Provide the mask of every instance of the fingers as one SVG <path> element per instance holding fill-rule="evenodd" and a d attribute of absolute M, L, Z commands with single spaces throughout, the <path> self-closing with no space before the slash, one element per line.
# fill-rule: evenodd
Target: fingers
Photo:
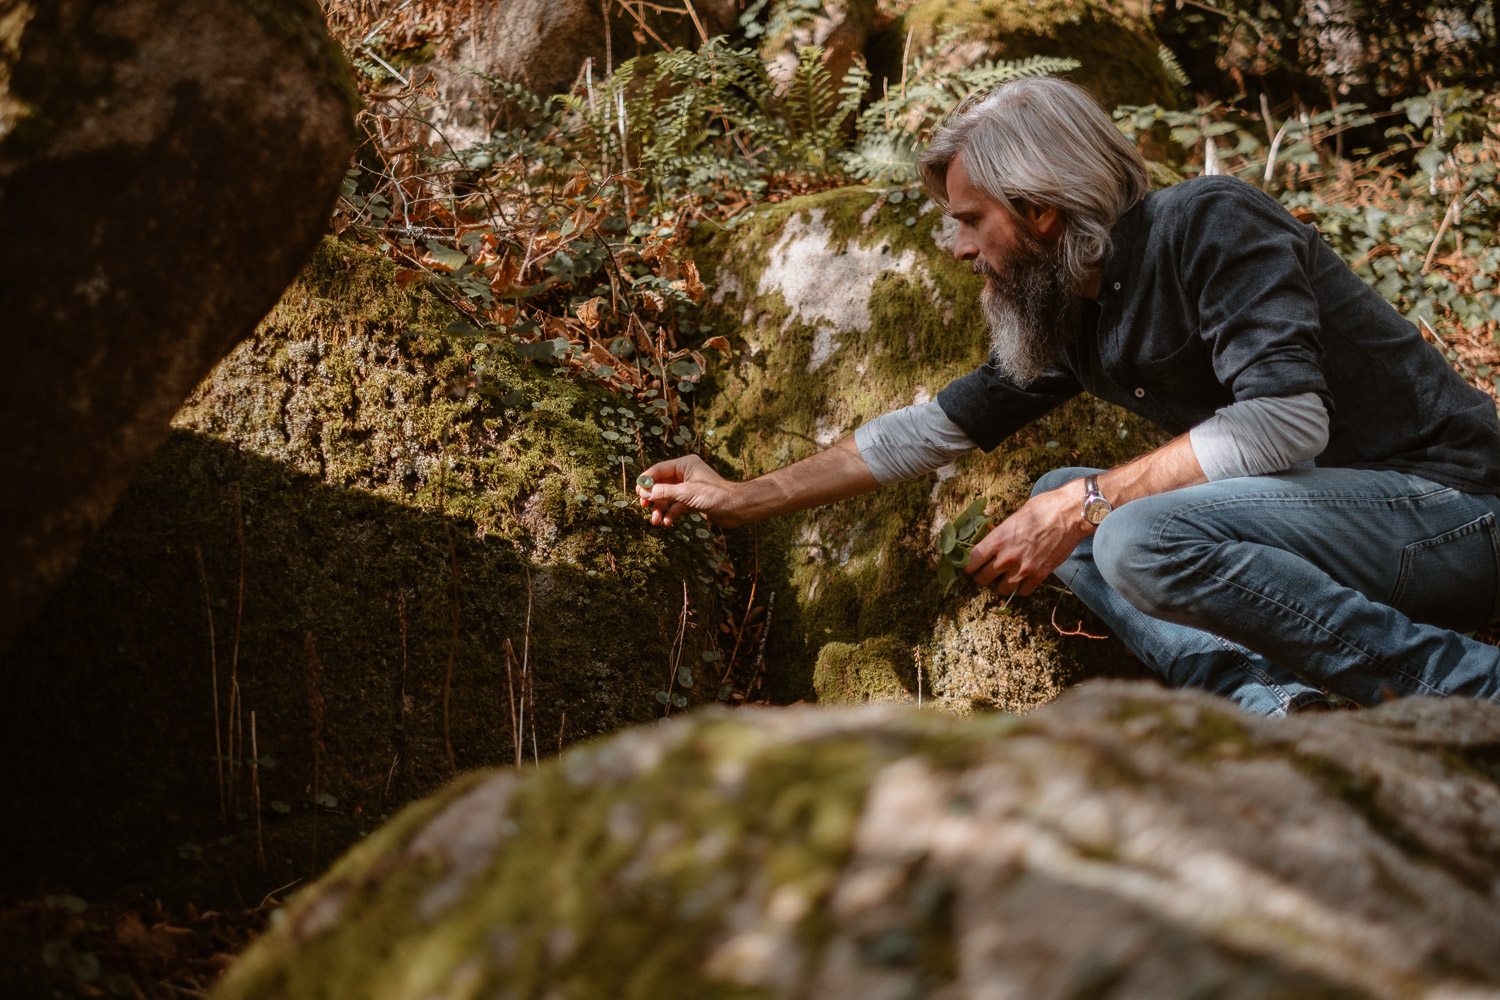
<path fill-rule="evenodd" d="M 656 483 L 650 489 L 638 487 L 642 507 L 652 507 L 651 522 L 653 526 L 670 526 L 678 519 L 693 509 L 688 502 L 691 498 L 687 487 L 669 483 Z"/>
<path fill-rule="evenodd" d="M 663 483 L 678 483 L 686 481 L 699 466 L 706 467 L 702 459 L 695 455 L 686 455 L 656 463 L 644 470 L 642 475 Z"/>

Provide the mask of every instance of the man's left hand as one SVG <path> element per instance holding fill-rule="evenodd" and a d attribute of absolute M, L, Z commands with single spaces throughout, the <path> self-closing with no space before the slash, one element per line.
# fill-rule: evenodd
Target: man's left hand
<path fill-rule="evenodd" d="M 1002 593 L 1017 592 L 1023 596 L 1029 595 L 1068 557 L 1080 541 L 1091 533 L 1091 525 L 1082 517 L 1083 497 L 1082 481 L 1078 480 L 1048 492 L 1035 495 L 1011 516 L 1003 521 L 974 547 L 965 569 L 979 586 L 993 586 Z"/>

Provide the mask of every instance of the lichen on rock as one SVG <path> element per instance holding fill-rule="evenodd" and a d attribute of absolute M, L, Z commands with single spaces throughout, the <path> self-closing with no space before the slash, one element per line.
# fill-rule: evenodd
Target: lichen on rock
<path fill-rule="evenodd" d="M 389 1000 L 449 997 L 654 997 L 1089 996 L 1167 1000 L 1282 997 L 1377 998 L 1492 996 L 1500 986 L 1500 921 L 1492 898 L 1500 877 L 1500 707 L 1464 699 L 1396 701 L 1367 713 L 1268 720 L 1201 693 L 1096 681 L 1021 719 L 990 713 L 963 719 L 891 705 L 844 710 L 776 709 L 702 713 L 575 750 L 535 772 L 476 775 L 405 811 L 289 905 L 281 921 L 231 969 L 215 1000 L 297 1000 L 331 994 Z M 464 871 L 463 892 L 439 913 L 424 918 L 419 902 Z"/>

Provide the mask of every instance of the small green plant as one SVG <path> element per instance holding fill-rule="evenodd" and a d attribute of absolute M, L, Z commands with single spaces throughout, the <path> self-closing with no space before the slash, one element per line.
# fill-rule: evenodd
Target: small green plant
<path fill-rule="evenodd" d="M 976 499 L 957 517 L 943 525 L 939 532 L 938 545 L 938 579 L 947 595 L 958 581 L 963 567 L 967 565 L 972 548 L 987 535 L 993 526 L 985 514 L 986 498 L 981 497 Z"/>

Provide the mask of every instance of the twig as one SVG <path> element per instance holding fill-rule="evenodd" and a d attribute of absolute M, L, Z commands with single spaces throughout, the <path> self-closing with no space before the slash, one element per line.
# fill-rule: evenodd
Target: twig
<path fill-rule="evenodd" d="M 237 675 L 238 654 L 244 606 L 245 552 L 244 519 L 240 483 L 235 483 L 234 490 L 237 528 L 238 572 L 237 604 L 230 678 L 231 696 L 229 711 L 229 748 L 231 778 L 238 766 L 237 761 L 243 757 L 243 745 L 244 735 L 242 721 L 236 726 L 244 707 L 237 702 L 240 693 Z M 235 738 L 237 728 L 239 736 L 238 749 Z M 238 786 L 235 790 L 236 805 L 238 801 Z"/>
<path fill-rule="evenodd" d="M 703 44 L 707 45 L 709 39 L 705 29 L 696 12 L 691 0 L 682 0 L 683 4 L 687 11 L 693 23 L 697 29 Z"/>
<path fill-rule="evenodd" d="M 526 709 L 528 698 L 531 702 L 533 718 L 533 741 L 535 750 L 536 727 L 534 693 L 529 672 L 529 642 L 531 627 L 533 600 L 533 592 L 529 564 L 526 568 L 527 593 L 528 597 L 527 615 L 523 637 L 523 649 L 521 665 L 522 679 L 522 696 L 520 706 L 517 757 L 518 768 L 523 754 Z"/>
<path fill-rule="evenodd" d="M 627 0 L 621 0 L 620 6 L 628 14 L 635 19 L 645 33 L 660 45 L 664 49 L 669 50 L 673 48 L 660 38 L 649 26 L 637 11 L 633 10 Z"/>
<path fill-rule="evenodd" d="M 1083 620 L 1079 620 L 1077 628 L 1071 631 L 1062 629 L 1056 622 L 1057 605 L 1055 605 L 1051 614 L 1051 623 L 1060 636 L 1080 637 L 1097 640 L 1104 640 L 1110 637 L 1090 634 L 1083 630 Z"/>
<path fill-rule="evenodd" d="M 1458 353 L 1445 342 L 1430 323 L 1424 318 L 1418 316 L 1418 321 L 1431 335 L 1445 355 L 1445 359 L 1450 352 L 1453 356 L 1452 364 L 1459 369 L 1462 374 L 1472 382 L 1476 382 L 1478 378 L 1477 373 L 1473 371 L 1458 357 Z"/>
<path fill-rule="evenodd" d="M 923 668 L 921 651 L 920 647 L 915 650 L 914 655 L 916 670 L 917 692 L 917 704 L 920 708 L 923 703 Z"/>
<path fill-rule="evenodd" d="M 674 689 L 678 670 L 680 666 L 682 652 L 689 613 L 689 600 L 687 582 L 683 580 L 683 607 L 680 615 L 678 630 L 672 649 L 669 654 L 669 682 L 666 688 L 666 692 L 668 696 L 665 715 L 670 716 L 672 707 L 671 695 Z"/>
<path fill-rule="evenodd" d="M 256 734 L 256 713 L 252 709 L 250 716 L 252 789 L 256 823 L 256 854 L 258 866 L 264 871 L 266 867 L 262 825 L 260 792 L 258 780 L 258 769 L 259 763 Z"/>
<path fill-rule="evenodd" d="M 398 730 L 400 735 L 399 744 L 402 750 L 405 745 L 405 730 L 407 703 L 406 683 L 408 664 L 408 624 L 404 589 L 398 592 L 398 601 L 401 636 L 401 665 L 399 677 Z"/>
<path fill-rule="evenodd" d="M 410 81 L 394 67 L 382 58 L 368 45 L 362 45 L 361 50 L 388 72 L 405 87 L 410 86 Z"/>
<path fill-rule="evenodd" d="M 516 759 L 517 768 L 521 767 L 522 751 L 522 744 L 520 735 L 518 731 L 518 723 L 514 681 L 514 667 L 517 662 L 511 641 L 508 637 L 504 642 L 503 649 L 505 656 L 508 685 L 512 741 Z"/>
<path fill-rule="evenodd" d="M 1420 274 L 1427 274 L 1433 262 L 1439 246 L 1459 211 L 1461 200 L 1464 192 L 1461 186 L 1459 190 L 1454 196 L 1443 216 L 1433 241 L 1426 256 Z"/>
<path fill-rule="evenodd" d="M 562 709 L 558 737 L 558 750 L 559 756 L 563 752 L 564 738 L 564 733 L 566 718 L 566 710 Z"/>
<path fill-rule="evenodd" d="M 265 895 L 255 909 L 259 910 L 265 907 L 268 902 L 279 893 L 301 882 L 302 878 L 298 877 L 282 886 L 272 890 Z"/>
<path fill-rule="evenodd" d="M 212 711 L 214 723 L 215 747 L 215 758 L 217 773 L 220 821 L 224 824 L 227 820 L 227 805 L 224 772 L 224 759 L 222 746 L 217 687 L 216 656 L 216 647 L 211 595 L 200 545 L 195 547 L 195 554 L 199 578 L 203 588 L 207 615 L 210 652 L 212 699 Z"/>
<path fill-rule="evenodd" d="M 766 614 L 758 645 L 757 654 L 752 673 L 753 681 L 758 687 L 760 674 L 763 667 L 765 650 L 773 615 L 776 592 L 772 591 L 768 599 Z"/>
<path fill-rule="evenodd" d="M 321 664 L 317 653 L 314 634 L 309 629 L 305 639 L 305 652 L 307 663 L 309 705 L 312 723 L 313 767 L 312 795 L 313 799 L 313 816 L 311 838 L 311 870 L 315 874 L 317 870 L 317 844 L 318 840 L 321 754 L 323 747 L 323 732 L 325 704 L 319 681 Z"/>
<path fill-rule="evenodd" d="M 442 720 L 445 750 L 451 773 L 456 774 L 456 762 L 451 739 L 450 718 L 451 689 L 459 634 L 459 590 L 457 570 L 456 552 L 449 523 L 445 517 L 443 523 L 450 556 L 450 569 L 452 602 L 452 626 L 442 696 Z"/>

